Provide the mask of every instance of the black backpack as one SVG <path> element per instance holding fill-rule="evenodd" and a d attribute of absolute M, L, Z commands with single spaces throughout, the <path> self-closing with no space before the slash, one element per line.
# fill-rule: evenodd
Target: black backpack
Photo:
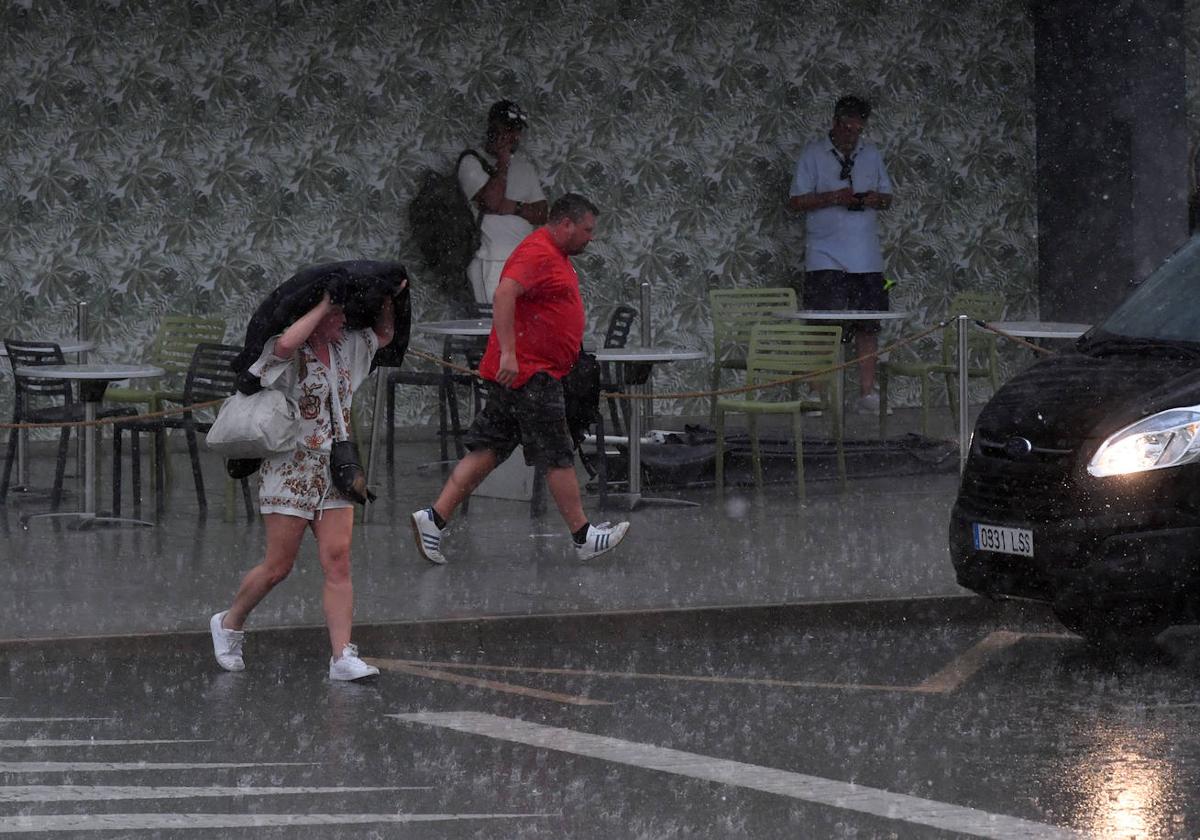
<path fill-rule="evenodd" d="M 460 154 L 453 169 L 449 173 L 428 169 L 422 175 L 419 189 L 409 203 L 409 220 L 412 237 L 427 268 L 439 278 L 444 288 L 464 281 L 465 271 L 480 247 L 480 222 L 482 214 L 477 218 L 459 184 L 458 170 L 465 157 L 472 155 L 477 158 L 489 177 L 495 173 L 494 168 L 473 149 L 467 149 Z"/>
<path fill-rule="evenodd" d="M 587 435 L 588 430 L 598 417 L 601 391 L 601 375 L 600 366 L 594 354 L 581 349 L 573 367 L 561 380 L 564 396 L 566 420 L 570 432 L 577 447 Z"/>

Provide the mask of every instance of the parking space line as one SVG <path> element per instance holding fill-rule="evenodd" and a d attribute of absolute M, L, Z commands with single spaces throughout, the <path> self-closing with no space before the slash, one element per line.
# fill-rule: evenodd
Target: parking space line
<path fill-rule="evenodd" d="M 738 677 L 660 673 L 626 672 L 527 666 L 507 666 L 457 662 L 406 660 L 402 659 L 368 660 L 380 666 L 386 661 L 390 670 L 401 670 L 418 675 L 442 674 L 436 678 L 449 679 L 454 677 L 445 671 L 473 670 L 497 673 L 525 673 L 573 677 L 687 682 L 723 685 L 746 685 L 787 688 L 932 694 L 943 694 L 955 692 L 986 664 L 989 657 L 1008 648 L 1025 639 L 1040 638 L 1061 640 L 1075 638 L 1069 634 L 1025 633 L 1002 631 L 994 631 L 935 674 L 916 685 L 893 685 L 818 681 L 784 680 L 773 678 Z M 509 686 L 505 690 L 518 688 L 504 683 L 481 682 L 490 686 Z M 431 667 L 441 670 L 424 672 Z"/>
<path fill-rule="evenodd" d="M 482 713 L 441 713 L 387 714 L 400 721 L 430 726 L 711 782 L 758 791 L 904 823 L 997 840 L 1082 840 L 1086 834 L 1052 825 L 860 785 L 615 738 L 590 734 Z"/>
<path fill-rule="evenodd" d="M 425 663 L 403 660 L 375 658 L 366 658 L 367 662 L 385 670 L 491 690 L 562 703 L 583 706 L 602 706 L 613 705 L 608 701 L 596 700 L 585 696 L 564 694 L 490 680 L 486 680 L 424 667 Z"/>
<path fill-rule="evenodd" d="M 790 681 L 771 678 L 749 678 L 697 675 L 602 671 L 597 670 L 523 666 L 506 666 L 432 661 L 426 662 L 407 660 L 384 660 L 418 668 L 425 665 L 448 670 L 476 670 L 503 673 L 526 673 L 594 678 L 649 680 L 738 685 L 757 685 L 773 687 L 835 689 L 906 692 L 924 692 L 927 690 L 912 686 L 899 686 L 839 683 L 811 681 Z"/>

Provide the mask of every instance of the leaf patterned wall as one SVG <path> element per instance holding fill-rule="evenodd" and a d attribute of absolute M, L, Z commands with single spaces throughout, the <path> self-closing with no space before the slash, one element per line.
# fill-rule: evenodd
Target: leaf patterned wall
<path fill-rule="evenodd" d="M 462 147 L 480 143 L 486 109 L 497 97 L 517 98 L 533 118 L 524 142 L 552 197 L 569 190 L 585 193 L 603 209 L 599 239 L 578 261 L 590 319 L 599 333 L 614 303 L 636 301 L 643 280 L 653 285 L 655 337 L 664 344 L 704 348 L 711 337 L 706 291 L 713 286 L 799 285 L 804 243 L 802 220 L 784 209 L 793 161 L 806 139 L 827 129 L 833 100 L 844 91 L 864 94 L 877 105 L 869 133 L 882 147 L 896 185 L 897 205 L 882 221 L 895 306 L 915 313 L 909 328 L 930 323 L 961 288 L 1000 291 L 1012 315 L 1036 315 L 1032 27 L 1019 0 L 913 3 L 902 0 L 590 0 L 390 0 L 7 0 L 0 28 L 0 335 L 53 335 L 72 331 L 75 300 L 87 299 L 102 359 L 136 360 L 165 312 L 224 315 L 235 341 L 260 297 L 303 264 L 351 257 L 402 258 L 414 272 L 417 319 L 447 316 L 450 302 L 420 283 L 420 261 L 404 240 L 406 205 L 422 168 L 446 165 Z M 680 364 L 657 373 L 658 390 L 703 388 L 705 366 Z M 431 398 L 411 393 L 398 411 L 406 423 L 430 414 Z M 700 401 L 660 409 L 704 414 Z"/>

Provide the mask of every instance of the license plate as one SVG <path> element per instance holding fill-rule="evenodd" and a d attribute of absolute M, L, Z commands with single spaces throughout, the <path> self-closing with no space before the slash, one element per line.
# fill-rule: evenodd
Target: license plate
<path fill-rule="evenodd" d="M 974 547 L 979 550 L 1018 555 L 1032 558 L 1034 554 L 1033 549 L 1033 535 L 1031 530 L 978 523 L 972 523 Z"/>

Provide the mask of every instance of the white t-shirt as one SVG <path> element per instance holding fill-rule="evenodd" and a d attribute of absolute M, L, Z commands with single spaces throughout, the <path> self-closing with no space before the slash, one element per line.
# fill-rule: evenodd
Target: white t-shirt
<path fill-rule="evenodd" d="M 868 208 L 861 211 L 851 211 L 840 205 L 806 211 L 806 269 L 810 271 L 834 269 L 854 273 L 882 272 L 884 268 L 878 233 L 878 210 Z M 798 160 L 790 191 L 791 196 L 833 191 L 850 186 L 856 193 L 873 191 L 891 195 L 893 187 L 878 148 L 873 143 L 861 142 L 852 154 L 853 162 L 849 181 L 841 179 L 841 158 L 830 140 L 826 137 L 807 143 Z"/>
<path fill-rule="evenodd" d="M 533 226 L 519 215 L 486 213 L 481 224 L 481 244 L 477 259 L 505 261 L 519 243 L 534 230 Z M 547 200 L 532 165 L 518 152 L 511 157 L 506 183 L 505 197 L 514 201 L 533 203 Z M 463 160 L 458 171 L 459 183 L 477 215 L 481 211 L 473 198 L 491 178 L 476 158 L 468 154 Z M 495 165 L 496 160 L 485 152 L 477 150 L 490 164 Z"/>

